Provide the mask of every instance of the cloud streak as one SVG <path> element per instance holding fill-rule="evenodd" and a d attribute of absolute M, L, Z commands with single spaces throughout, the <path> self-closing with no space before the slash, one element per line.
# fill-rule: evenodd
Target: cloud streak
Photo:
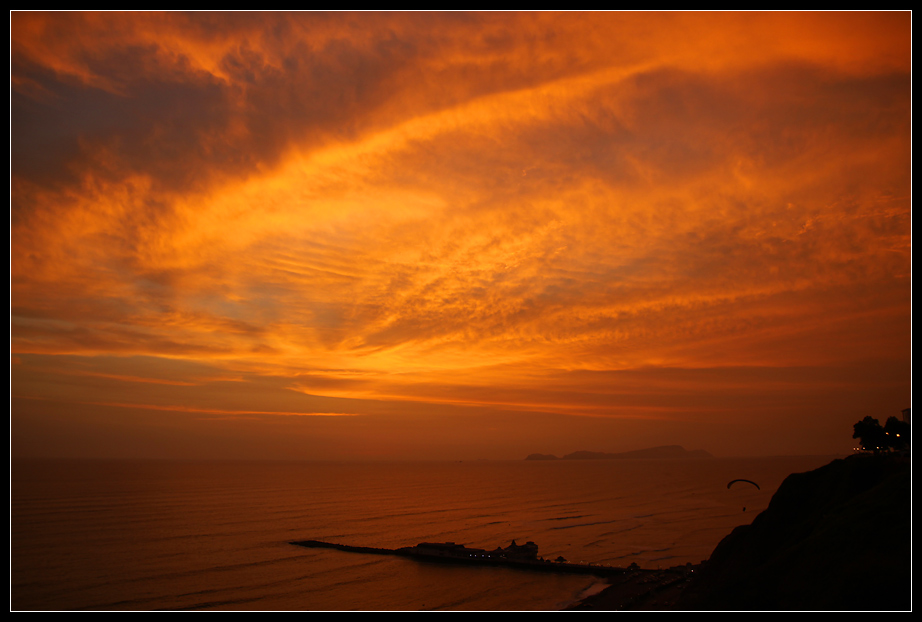
<path fill-rule="evenodd" d="M 359 413 L 382 403 L 428 405 L 434 419 L 446 403 L 503 412 L 607 416 L 662 411 L 653 386 L 676 380 L 671 370 L 809 368 L 809 378 L 846 365 L 909 365 L 911 262 L 911 99 L 908 13 L 628 14 L 541 13 L 357 14 L 13 13 L 12 18 L 11 255 L 12 351 L 20 355 L 111 361 L 111 356 L 155 358 L 163 368 L 190 361 L 257 385 L 270 378 L 281 404 L 285 392 L 347 401 Z M 716 396 L 699 405 L 669 404 L 670 417 L 692 421 L 723 410 Z M 627 401 L 613 397 L 630 371 L 641 370 L 650 388 Z M 697 393 L 719 395 L 723 385 L 719 374 L 703 377 Z M 129 383 L 138 377 L 109 367 L 92 372 Z M 909 399 L 906 384 L 893 395 L 891 409 Z M 748 389 L 753 400 L 765 395 L 756 381 Z M 566 381 L 565 396 L 544 390 Z"/>

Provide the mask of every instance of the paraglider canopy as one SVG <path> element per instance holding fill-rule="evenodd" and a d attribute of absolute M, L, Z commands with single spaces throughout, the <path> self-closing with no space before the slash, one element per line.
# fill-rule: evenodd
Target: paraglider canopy
<path fill-rule="evenodd" d="M 757 489 L 761 490 L 760 486 L 756 483 L 750 480 L 746 479 L 735 479 L 730 481 L 727 485 L 728 490 L 734 483 L 741 482 L 743 482 L 751 484 L 757 488 Z"/>

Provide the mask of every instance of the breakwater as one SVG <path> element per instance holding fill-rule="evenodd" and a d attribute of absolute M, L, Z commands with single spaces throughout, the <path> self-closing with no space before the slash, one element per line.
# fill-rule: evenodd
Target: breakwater
<path fill-rule="evenodd" d="M 638 568 L 634 566 L 628 568 L 600 565 L 571 563 L 564 561 L 552 561 L 539 558 L 525 559 L 505 556 L 502 551 L 508 551 L 510 547 L 493 551 L 469 548 L 451 543 L 422 543 L 415 546 L 392 549 L 349 545 L 313 540 L 290 542 L 294 545 L 310 548 L 326 548 L 355 553 L 402 556 L 429 562 L 484 566 L 498 566 L 530 571 L 558 573 L 583 574 L 601 577 L 621 576 L 627 573 L 643 573 L 656 572 Z"/>

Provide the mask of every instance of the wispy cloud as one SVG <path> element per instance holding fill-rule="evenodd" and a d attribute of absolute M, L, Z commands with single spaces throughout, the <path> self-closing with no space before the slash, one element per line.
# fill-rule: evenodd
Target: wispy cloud
<path fill-rule="evenodd" d="M 128 384 L 198 385 L 164 369 L 193 362 L 251 388 L 271 379 L 273 401 L 293 392 L 342 400 L 611 416 L 666 411 L 652 387 L 628 401 L 612 398 L 630 370 L 643 370 L 650 387 L 676 378 L 669 369 L 808 368 L 910 362 L 911 250 L 911 25 L 909 13 L 570 13 L 331 14 L 13 13 L 11 17 L 11 347 L 16 355 L 91 357 L 105 367 L 68 372 Z M 158 377 L 122 372 L 110 357 L 151 357 L 163 364 Z M 720 400 L 698 407 L 669 404 L 669 416 L 693 420 Z M 720 375 L 702 378 L 702 391 L 720 392 Z M 225 412 L 226 404 L 196 405 L 192 412 Z M 566 395 L 546 390 L 566 380 Z"/>

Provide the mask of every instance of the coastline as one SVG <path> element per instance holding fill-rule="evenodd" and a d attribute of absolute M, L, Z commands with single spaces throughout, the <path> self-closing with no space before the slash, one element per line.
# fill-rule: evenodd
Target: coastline
<path fill-rule="evenodd" d="M 795 610 L 911 610 L 911 458 L 892 455 L 858 455 L 836 461 L 809 472 L 791 474 L 777 491 L 768 507 L 750 523 L 736 528 L 718 544 L 706 562 L 642 574 L 636 573 L 610 580 L 610 586 L 566 609 L 607 611 L 628 610 L 762 610 L 766 611 Z"/>
<path fill-rule="evenodd" d="M 326 540 L 398 548 L 424 540 L 460 539 L 492 546 L 522 534 L 542 545 L 544 555 L 625 566 L 634 561 L 643 568 L 666 567 L 708 559 L 717 545 L 739 522 L 711 530 L 714 521 L 739 519 L 739 506 L 733 501 L 702 518 L 686 500 L 700 496 L 710 502 L 733 498 L 723 488 L 731 477 L 749 476 L 774 492 L 789 473 L 807 471 L 828 463 L 829 459 L 759 463 L 760 469 L 750 469 L 746 461 L 716 459 L 709 471 L 699 460 L 687 463 L 695 477 L 679 477 L 678 463 L 573 462 L 566 464 L 424 464 L 423 468 L 302 464 L 53 463 L 17 468 L 14 489 L 12 598 L 14 609 L 127 609 L 150 610 L 256 608 L 263 610 L 423 610 L 442 609 L 550 611 L 571 608 L 608 585 L 608 581 L 584 575 L 557 576 L 432 564 L 410 564 L 396 557 L 363 557 L 291 546 L 287 542 L 316 534 Z M 666 524 L 710 529 L 707 547 L 688 548 L 658 529 L 633 529 L 600 540 L 613 526 L 599 519 L 623 518 L 621 528 L 651 523 L 646 514 L 664 517 Z M 459 490 L 481 491 L 485 475 L 492 478 L 494 495 L 470 497 L 468 504 L 458 504 Z M 675 557 L 662 564 L 642 554 L 645 548 L 656 548 L 659 559 L 666 550 Z M 773 492 L 766 493 L 758 509 L 742 515 L 748 522 L 766 508 Z M 216 589 L 203 594 L 188 589 L 190 578 Z M 707 473 L 717 486 L 717 494 L 708 495 Z M 374 501 L 385 499 L 387 512 L 383 518 Z M 489 515 L 508 517 L 508 523 L 490 523 Z M 239 585 L 248 585 L 247 600 L 240 600 Z M 430 495 L 420 500 L 420 484 L 427 484 Z M 694 495 L 676 493 L 691 482 Z M 609 476 L 604 500 L 597 492 Z M 596 549 L 576 548 L 598 539 Z M 407 533 L 418 534 L 419 540 L 407 542 Z M 554 487 L 556 477 L 571 488 Z M 381 486 L 382 472 L 392 484 Z M 656 490 L 651 501 L 643 491 Z M 657 478 L 647 476 L 660 467 Z M 597 476 L 575 480 L 574 475 Z"/>
<path fill-rule="evenodd" d="M 620 577 L 609 579 L 609 585 L 600 591 L 587 597 L 564 610 L 569 611 L 666 611 L 675 609 L 684 590 L 688 586 L 703 565 L 686 565 L 664 569 L 629 572 Z"/>

